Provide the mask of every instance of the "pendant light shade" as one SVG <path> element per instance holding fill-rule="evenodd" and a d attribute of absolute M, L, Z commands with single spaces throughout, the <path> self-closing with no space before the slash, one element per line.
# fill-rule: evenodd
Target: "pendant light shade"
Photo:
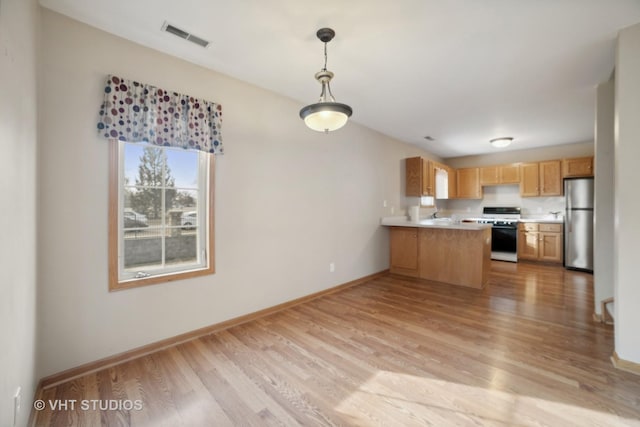
<path fill-rule="evenodd" d="M 319 29 L 316 35 L 324 44 L 324 52 L 325 60 L 323 69 L 315 75 L 316 80 L 321 84 L 322 88 L 320 98 L 317 103 L 308 105 L 301 109 L 299 114 L 309 128 L 316 131 L 323 132 L 328 132 L 339 129 L 345 125 L 352 113 L 351 107 L 345 104 L 335 102 L 335 99 L 331 93 L 330 82 L 334 74 L 326 69 L 327 57 L 327 43 L 333 39 L 335 32 L 329 28 Z"/>
<path fill-rule="evenodd" d="M 347 105 L 339 103 L 329 103 L 322 103 L 312 104 L 305 107 L 300 111 L 300 115 L 304 120 L 305 124 L 311 129 L 316 131 L 325 132 L 336 130 L 344 126 L 347 122 L 352 113 L 351 108 Z"/>

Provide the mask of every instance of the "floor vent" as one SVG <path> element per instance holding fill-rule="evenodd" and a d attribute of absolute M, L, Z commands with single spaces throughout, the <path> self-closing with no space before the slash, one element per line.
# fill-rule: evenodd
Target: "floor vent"
<path fill-rule="evenodd" d="M 186 40 L 205 48 L 210 44 L 210 42 L 194 35 L 188 32 L 174 26 L 170 24 L 165 21 L 162 27 L 162 31 L 165 31 Z"/>

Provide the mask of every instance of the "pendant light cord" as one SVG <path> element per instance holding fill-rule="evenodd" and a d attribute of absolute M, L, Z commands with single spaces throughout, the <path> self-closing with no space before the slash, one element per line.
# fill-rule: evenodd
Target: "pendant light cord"
<path fill-rule="evenodd" d="M 327 42 L 325 42 L 324 45 L 324 67 L 322 71 L 327 71 Z"/>

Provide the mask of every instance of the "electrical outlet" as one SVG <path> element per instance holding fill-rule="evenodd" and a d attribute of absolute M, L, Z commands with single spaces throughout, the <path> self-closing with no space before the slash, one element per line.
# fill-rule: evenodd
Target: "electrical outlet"
<path fill-rule="evenodd" d="M 334 271 L 335 273 L 335 262 L 334 264 L 333 262 L 329 264 L 329 272 L 333 273 Z"/>
<path fill-rule="evenodd" d="M 383 203 L 383 207 L 386 208 L 387 206 L 387 200 L 384 200 Z"/>
<path fill-rule="evenodd" d="M 390 209 L 392 215 L 393 214 L 394 214 L 395 209 L 392 205 L 391 207 L 391 211 Z"/>
<path fill-rule="evenodd" d="M 21 398 L 22 400 L 21 391 L 21 387 L 18 387 L 15 394 L 14 395 L 14 413 L 13 426 L 15 427 L 17 424 L 18 416 L 21 406 Z"/>

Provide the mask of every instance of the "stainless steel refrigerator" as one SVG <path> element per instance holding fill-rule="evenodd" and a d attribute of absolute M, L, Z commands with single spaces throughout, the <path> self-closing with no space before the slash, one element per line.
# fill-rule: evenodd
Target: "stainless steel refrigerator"
<path fill-rule="evenodd" d="M 594 213 L 594 178 L 573 178 L 564 180 L 564 193 L 566 199 L 564 257 L 566 268 L 593 272 L 593 254 L 594 250 L 593 239 Z"/>

